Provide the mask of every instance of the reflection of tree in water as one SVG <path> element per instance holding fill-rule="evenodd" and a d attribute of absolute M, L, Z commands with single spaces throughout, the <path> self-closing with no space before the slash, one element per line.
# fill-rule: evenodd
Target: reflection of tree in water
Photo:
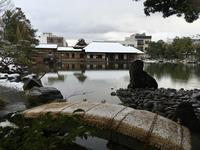
<path fill-rule="evenodd" d="M 50 83 L 59 82 L 57 81 L 63 82 L 65 80 L 65 76 L 63 75 L 59 75 L 59 73 L 57 77 L 48 77 L 48 82 Z"/>
<path fill-rule="evenodd" d="M 197 79 L 200 80 L 200 64 L 196 65 L 195 65 L 194 69 L 194 73 Z"/>
<path fill-rule="evenodd" d="M 82 73 L 74 73 L 74 75 L 79 81 L 83 83 L 86 79 L 88 77 L 86 76 Z"/>
<path fill-rule="evenodd" d="M 160 64 L 146 64 L 145 67 L 145 71 L 146 71 L 150 74 L 158 79 L 160 79 L 165 76 L 169 76 L 173 81 L 181 80 L 181 82 L 186 82 L 194 75 L 194 71 L 196 67 L 196 65 L 194 68 L 194 65 L 177 64 L 173 64 L 169 63 L 162 64 L 158 63 Z"/>

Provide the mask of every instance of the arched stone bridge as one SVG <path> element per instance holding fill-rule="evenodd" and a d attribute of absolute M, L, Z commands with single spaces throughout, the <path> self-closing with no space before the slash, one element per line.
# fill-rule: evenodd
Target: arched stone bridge
<path fill-rule="evenodd" d="M 191 150 L 191 138 L 189 130 L 185 127 L 182 126 L 175 122 L 161 116 L 148 111 L 142 110 L 138 110 L 127 107 L 120 105 L 104 103 L 84 102 L 65 102 L 63 103 L 52 103 L 44 105 L 24 111 L 23 114 L 26 118 L 35 118 L 48 113 L 55 116 L 60 114 L 68 116 L 74 115 L 74 114 L 78 115 L 82 115 L 83 121 L 90 125 L 103 128 L 104 129 L 110 129 L 122 134 L 139 140 L 146 143 L 148 140 L 148 144 L 155 146 L 163 150 Z"/>

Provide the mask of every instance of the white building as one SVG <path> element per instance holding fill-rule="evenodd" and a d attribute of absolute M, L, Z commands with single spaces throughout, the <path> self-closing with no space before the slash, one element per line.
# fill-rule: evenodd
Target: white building
<path fill-rule="evenodd" d="M 147 49 L 149 45 L 149 41 L 150 42 L 152 37 L 151 36 L 147 36 L 144 32 L 143 34 L 134 34 L 129 37 L 126 37 L 124 41 L 121 42 L 122 44 L 126 46 L 130 46 L 135 47 L 145 52 Z"/>
<path fill-rule="evenodd" d="M 60 37 L 55 35 L 52 33 L 43 33 L 43 34 L 37 37 L 37 39 L 38 39 L 40 44 L 57 44 L 59 46 L 65 46 L 63 47 L 67 46 L 67 45 L 66 41 L 64 37 Z"/>

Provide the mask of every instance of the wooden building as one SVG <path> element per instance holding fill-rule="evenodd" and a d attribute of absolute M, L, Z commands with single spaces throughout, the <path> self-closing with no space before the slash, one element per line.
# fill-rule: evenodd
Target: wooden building
<path fill-rule="evenodd" d="M 131 61 L 137 59 L 143 52 L 133 47 L 129 46 L 123 46 L 122 44 L 114 42 L 93 42 L 84 48 L 86 56 L 86 60 L 87 62 L 94 61 L 105 61 L 109 62 L 120 61 Z"/>
<path fill-rule="evenodd" d="M 42 63 L 49 59 L 50 61 L 54 61 L 55 59 L 55 55 L 57 51 L 57 44 L 39 44 L 41 45 L 37 45 L 34 50 L 35 51 L 35 55 L 34 58 L 36 63 Z"/>

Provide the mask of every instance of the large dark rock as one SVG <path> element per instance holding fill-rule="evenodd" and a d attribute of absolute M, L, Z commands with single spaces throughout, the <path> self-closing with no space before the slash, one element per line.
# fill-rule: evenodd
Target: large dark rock
<path fill-rule="evenodd" d="M 192 95 L 192 99 L 196 101 L 200 101 L 200 93 L 195 93 Z"/>
<path fill-rule="evenodd" d="M 62 100 L 63 98 L 63 97 L 60 91 L 57 89 L 53 87 L 33 87 L 33 88 L 27 91 L 26 92 L 25 94 L 28 100 L 29 104 L 33 106 L 34 105 L 45 103 L 56 100 Z"/>
<path fill-rule="evenodd" d="M 181 124 L 187 127 L 191 130 L 196 132 L 200 132 L 200 123 L 195 114 L 194 109 L 191 103 L 187 102 L 183 102 L 179 104 L 176 110 L 175 115 L 176 118 L 179 119 Z"/>
<path fill-rule="evenodd" d="M 148 74 L 146 73 L 148 72 L 143 71 L 143 67 L 144 65 L 143 61 L 139 60 L 135 60 L 137 61 L 132 62 L 130 66 L 129 72 L 130 76 L 130 85 L 129 83 L 128 88 L 158 88 L 158 85 L 155 79 Z"/>
<path fill-rule="evenodd" d="M 29 90 L 33 88 L 34 87 L 42 87 L 42 84 L 40 80 L 35 78 L 31 78 L 26 80 L 25 79 L 23 87 L 24 91 L 27 90 Z"/>

